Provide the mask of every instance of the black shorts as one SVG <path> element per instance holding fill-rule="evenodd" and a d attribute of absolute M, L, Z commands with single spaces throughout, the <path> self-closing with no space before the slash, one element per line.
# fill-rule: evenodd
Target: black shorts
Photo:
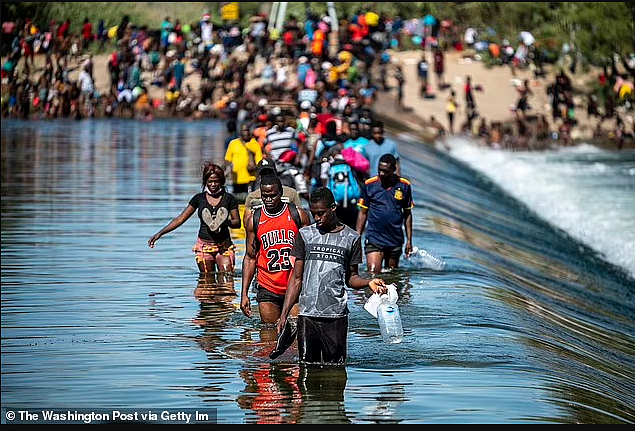
<path fill-rule="evenodd" d="M 365 253 L 368 254 L 374 252 L 384 252 L 384 258 L 392 259 L 397 260 L 399 259 L 402 253 L 402 247 L 400 246 L 381 247 L 366 241 L 365 246 Z"/>
<path fill-rule="evenodd" d="M 270 291 L 265 288 L 258 286 L 256 297 L 256 301 L 259 303 L 266 302 L 273 303 L 277 305 L 282 309 L 284 302 L 285 295 L 276 294 Z"/>
<path fill-rule="evenodd" d="M 299 362 L 307 364 L 344 364 L 347 356 L 347 348 L 348 316 L 337 318 L 320 318 L 304 316 L 298 316 L 298 331 L 297 336 L 298 340 Z"/>

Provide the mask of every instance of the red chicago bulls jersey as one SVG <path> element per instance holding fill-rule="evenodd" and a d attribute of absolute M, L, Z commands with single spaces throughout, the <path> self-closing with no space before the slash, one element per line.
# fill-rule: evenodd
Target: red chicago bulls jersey
<path fill-rule="evenodd" d="M 293 268 L 293 262 L 290 255 L 298 231 L 298 227 L 289 209 L 289 205 L 285 204 L 279 214 L 268 214 L 263 206 L 258 225 L 255 229 L 259 248 L 256 261 L 257 273 L 257 281 L 260 286 L 274 293 L 283 295 L 286 291 L 288 281 Z"/>

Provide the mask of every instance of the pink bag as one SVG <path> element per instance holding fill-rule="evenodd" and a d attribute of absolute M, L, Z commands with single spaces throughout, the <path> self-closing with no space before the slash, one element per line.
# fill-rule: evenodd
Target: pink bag
<path fill-rule="evenodd" d="M 304 84 L 306 88 L 312 89 L 315 88 L 317 80 L 317 74 L 314 70 L 309 70 L 306 75 Z"/>
<path fill-rule="evenodd" d="M 341 154 L 344 158 L 347 164 L 348 164 L 356 171 L 363 173 L 368 173 L 370 166 L 370 162 L 361 154 L 352 148 L 347 148 L 343 150 L 342 149 Z"/>

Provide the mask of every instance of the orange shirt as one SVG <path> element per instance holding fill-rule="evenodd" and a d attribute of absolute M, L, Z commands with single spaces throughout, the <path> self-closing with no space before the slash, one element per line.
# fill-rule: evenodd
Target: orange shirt
<path fill-rule="evenodd" d="M 313 55 L 320 56 L 322 55 L 324 48 L 325 39 L 326 37 L 324 33 L 320 30 L 316 30 L 314 33 L 314 37 L 312 45 L 312 51 Z"/>
<path fill-rule="evenodd" d="M 254 129 L 253 134 L 254 136 L 260 144 L 262 149 L 263 148 L 265 143 L 266 135 L 267 128 L 265 126 L 261 126 Z"/>

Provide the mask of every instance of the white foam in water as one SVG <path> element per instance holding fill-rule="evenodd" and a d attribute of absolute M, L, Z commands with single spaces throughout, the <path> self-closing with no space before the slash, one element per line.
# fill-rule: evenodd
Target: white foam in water
<path fill-rule="evenodd" d="M 508 152 L 479 147 L 466 138 L 450 138 L 450 154 L 486 175 L 511 195 L 525 204 L 545 220 L 564 230 L 577 239 L 604 255 L 607 260 L 628 270 L 630 274 L 635 276 L 635 203 L 635 169 L 611 162 L 614 154 L 590 145 L 586 145 L 546 152 Z M 619 153 L 613 157 L 618 160 Z"/>

